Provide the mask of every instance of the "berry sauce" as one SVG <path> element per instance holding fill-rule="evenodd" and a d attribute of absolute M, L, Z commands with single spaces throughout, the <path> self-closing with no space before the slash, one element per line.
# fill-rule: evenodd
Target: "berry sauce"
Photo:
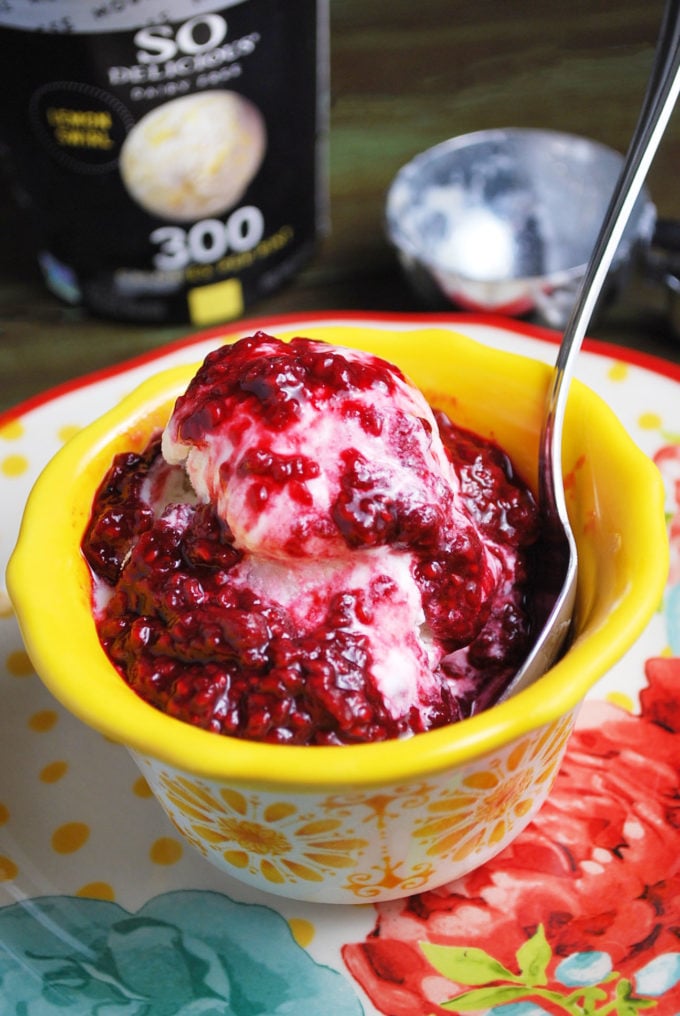
<path fill-rule="evenodd" d="M 259 741 L 300 745 L 349 744 L 407 736 L 457 721 L 492 703 L 527 653 L 532 637 L 533 558 L 540 531 L 535 501 L 504 452 L 493 443 L 458 427 L 442 411 L 402 414 L 391 429 L 381 409 L 408 384 L 398 370 L 379 359 L 298 338 L 287 344 L 260 333 L 212 353 L 176 405 L 169 429 L 174 440 L 202 448 L 209 434 L 228 432 L 228 448 L 235 448 L 243 430 L 255 435 L 239 456 L 222 460 L 214 472 L 223 482 L 247 482 L 241 511 L 257 523 L 284 490 L 291 525 L 274 550 L 277 581 L 294 592 L 281 597 L 255 580 L 259 560 L 212 498 L 206 502 L 187 487 L 183 465 L 164 460 L 160 433 L 143 452 L 118 455 L 96 494 L 81 546 L 94 578 L 93 606 L 100 642 L 123 678 L 147 702 L 172 716 L 215 733 Z M 342 445 L 335 455 L 333 480 L 320 488 L 331 497 L 324 513 L 318 511 L 318 485 L 325 466 L 298 446 L 280 446 L 279 435 L 291 434 L 310 404 L 349 423 L 367 444 Z M 406 617 L 401 575 L 406 575 L 418 618 L 412 633 L 399 630 L 400 646 L 413 646 L 415 672 L 427 671 L 416 696 L 389 699 L 378 679 L 377 651 L 403 623 L 385 619 Z M 366 451 L 371 441 L 385 438 L 408 480 L 393 484 L 391 470 Z M 422 453 L 436 437 L 449 477 L 423 465 Z M 307 576 L 320 565 L 314 547 L 329 555 L 323 581 L 310 586 Z M 295 591 L 296 578 L 307 591 L 303 608 Z M 429 468 L 427 490 L 418 482 Z"/>

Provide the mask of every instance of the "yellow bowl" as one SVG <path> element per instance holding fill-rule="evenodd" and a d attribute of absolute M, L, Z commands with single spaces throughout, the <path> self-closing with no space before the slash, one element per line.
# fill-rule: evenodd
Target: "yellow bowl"
<path fill-rule="evenodd" d="M 537 684 L 513 698 L 462 722 L 405 740 L 344 747 L 298 747 L 255 743 L 207 733 L 153 709 L 131 690 L 109 662 L 98 641 L 92 616 L 90 575 L 79 548 L 95 491 L 116 452 L 144 447 L 151 432 L 164 424 L 195 368 L 179 367 L 155 376 L 70 441 L 43 471 L 30 495 L 17 544 L 8 569 L 8 584 L 28 651 L 39 675 L 55 696 L 81 720 L 129 748 L 172 822 L 207 859 L 238 879 L 259 888 L 299 899 L 346 903 L 389 899 L 441 885 L 485 862 L 521 831 L 549 793 L 579 706 L 588 690 L 632 644 L 659 605 L 667 573 L 668 555 L 661 478 L 606 405 L 581 383 L 573 382 L 566 418 L 564 455 L 569 509 L 580 554 L 575 637 L 567 653 Z M 322 325 L 309 336 L 369 350 L 398 364 L 422 389 L 433 405 L 444 409 L 463 426 L 492 437 L 508 451 L 521 474 L 535 485 L 538 433 L 551 368 L 536 361 L 488 348 L 443 328 L 391 333 L 379 329 Z"/>

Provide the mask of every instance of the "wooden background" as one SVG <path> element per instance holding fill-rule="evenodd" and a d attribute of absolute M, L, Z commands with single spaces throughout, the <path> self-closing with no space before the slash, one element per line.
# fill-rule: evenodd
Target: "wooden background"
<path fill-rule="evenodd" d="M 331 93 L 330 186 L 332 229 L 311 264 L 284 289 L 248 310 L 248 316 L 326 309 L 412 311 L 423 309 L 404 283 L 383 231 L 384 197 L 393 175 L 412 155 L 450 136 L 490 127 L 547 127 L 586 135 L 624 152 L 637 117 L 651 63 L 662 10 L 661 0 L 572 0 L 568 5 L 542 0 L 331 0 Z M 192 330 L 186 325 L 156 327 L 105 322 L 62 304 L 45 290 L 25 240 L 20 215 L 4 187 L 0 196 L 0 410 L 59 382 L 155 348 Z M 674 323 L 680 316 L 667 290 L 637 273 L 620 299 L 599 317 L 589 334 L 680 361 L 680 339 Z M 647 183 L 660 216 L 680 219 L 680 108 L 674 115 Z"/>

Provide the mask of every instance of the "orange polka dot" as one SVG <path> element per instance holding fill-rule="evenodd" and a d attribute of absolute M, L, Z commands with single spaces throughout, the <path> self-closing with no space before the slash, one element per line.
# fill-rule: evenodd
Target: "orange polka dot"
<path fill-rule="evenodd" d="M 307 947 L 311 942 L 315 935 L 315 927 L 311 922 L 305 919 L 297 918 L 291 918 L 288 922 L 293 936 L 296 942 L 303 948 Z"/>
<path fill-rule="evenodd" d="M 132 788 L 135 795 L 141 798 L 149 798 L 154 795 L 145 778 L 140 776 L 134 783 Z"/>
<path fill-rule="evenodd" d="M 5 881 L 10 881 L 16 878 L 19 872 L 18 866 L 8 857 L 0 855 L 0 882 Z"/>
<path fill-rule="evenodd" d="M 182 856 L 183 852 L 182 846 L 177 840 L 170 837 L 161 837 L 152 844 L 150 851 L 150 857 L 153 863 L 160 865 L 171 865 L 177 863 Z"/>
<path fill-rule="evenodd" d="M 628 377 L 629 371 L 629 365 L 622 361 L 615 361 L 610 367 L 608 371 L 608 377 L 610 380 L 618 382 L 623 381 Z"/>
<path fill-rule="evenodd" d="M 43 767 L 40 773 L 40 780 L 46 783 L 55 783 L 64 776 L 68 769 L 68 764 L 62 760 L 57 760 Z"/>
<path fill-rule="evenodd" d="M 12 676 L 21 677 L 28 676 L 34 673 L 34 669 L 29 657 L 25 650 L 21 649 L 10 652 L 6 659 L 6 666 L 7 670 Z"/>
<path fill-rule="evenodd" d="M 23 423 L 20 419 L 15 419 L 9 421 L 0 427 L 0 438 L 7 440 L 16 440 L 20 438 L 24 435 L 25 431 Z"/>
<path fill-rule="evenodd" d="M 9 810 L 7 806 L 0 801 L 0 825 L 5 824 L 9 819 Z"/>
<path fill-rule="evenodd" d="M 6 477 L 14 477 L 19 476 L 27 471 L 29 464 L 25 456 L 17 454 L 7 456 L 0 461 L 0 470 Z"/>
<path fill-rule="evenodd" d="M 633 700 L 629 694 L 619 691 L 614 690 L 607 693 L 605 697 L 608 702 L 621 708 L 630 713 L 635 713 L 635 705 Z"/>
<path fill-rule="evenodd" d="M 67 854 L 75 852 L 80 849 L 88 840 L 90 833 L 89 826 L 84 823 L 78 822 L 69 822 L 59 827 L 52 833 L 52 846 L 55 851 L 60 854 Z"/>
<path fill-rule="evenodd" d="M 35 713 L 29 718 L 28 725 L 33 731 L 42 733 L 48 731 L 54 727 L 58 720 L 58 714 L 53 710 L 46 709 Z"/>
<path fill-rule="evenodd" d="M 65 443 L 78 433 L 82 429 L 79 425 L 73 424 L 68 424 L 60 427 L 57 432 L 58 439 L 63 443 Z"/>
<path fill-rule="evenodd" d="M 109 883 L 102 881 L 96 881 L 84 885 L 76 891 L 75 896 L 110 901 L 115 900 L 115 894 L 113 888 Z"/>
<path fill-rule="evenodd" d="M 663 424 L 662 419 L 658 413 L 650 411 L 640 415 L 638 419 L 638 425 L 645 430 L 657 430 L 661 428 Z"/>

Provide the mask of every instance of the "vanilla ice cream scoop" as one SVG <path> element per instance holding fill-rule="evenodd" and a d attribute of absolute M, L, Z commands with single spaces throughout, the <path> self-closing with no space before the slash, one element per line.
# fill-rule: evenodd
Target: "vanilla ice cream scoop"
<path fill-rule="evenodd" d="M 305 338 L 287 343 L 261 334 L 215 351 L 208 359 L 176 406 L 163 437 L 163 455 L 172 464 L 183 463 L 198 498 L 211 503 L 232 533 L 235 547 L 273 559 L 330 558 L 347 555 L 348 549 L 391 545 L 407 548 L 415 525 L 432 533 L 449 531 L 453 527 L 470 529 L 470 520 L 460 505 L 460 484 L 445 450 L 432 411 L 422 394 L 393 365 L 359 350 L 334 348 Z"/>
<path fill-rule="evenodd" d="M 240 200 L 261 164 L 266 148 L 266 131 L 263 116 L 254 104 L 235 92 L 219 90 L 179 97 L 155 108 L 135 125 L 123 145 L 120 157 L 120 170 L 123 181 L 131 196 L 149 212 L 166 219 L 189 221 L 218 214 L 234 205 Z"/>
<path fill-rule="evenodd" d="M 362 589 L 363 609 L 353 608 L 343 624 L 370 644 L 372 677 L 390 711 L 399 716 L 418 704 L 438 700 L 436 669 L 446 649 L 434 636 L 423 605 L 423 583 L 417 574 L 422 551 L 442 562 L 464 557 L 466 574 L 474 576 L 473 591 L 466 590 L 465 612 L 477 621 L 496 585 L 502 565 L 480 538 L 464 504 L 460 481 L 445 450 L 434 414 L 421 392 L 394 366 L 371 354 L 298 337 L 289 343 L 260 333 L 211 353 L 177 403 L 162 438 L 163 455 L 170 465 L 183 465 L 198 499 L 213 506 L 244 558 L 231 570 L 231 583 L 284 606 L 298 629 L 312 631 L 324 623 L 330 604 Z"/>

